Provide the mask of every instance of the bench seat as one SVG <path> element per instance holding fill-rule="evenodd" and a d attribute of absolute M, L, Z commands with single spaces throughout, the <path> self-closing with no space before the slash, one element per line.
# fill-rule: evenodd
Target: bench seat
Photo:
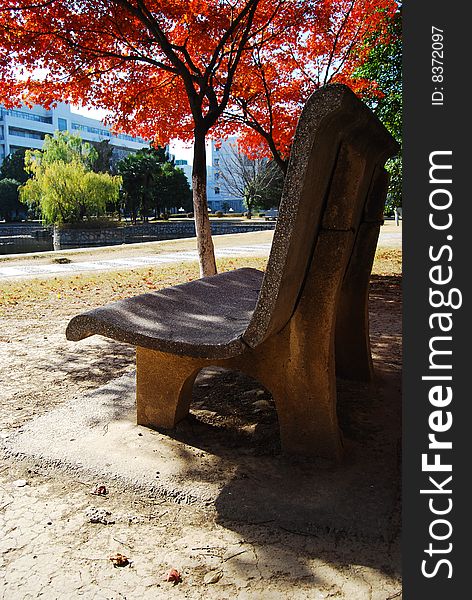
<path fill-rule="evenodd" d="M 66 334 L 68 340 L 77 341 L 98 334 L 124 342 L 150 349 L 208 359 L 229 358 L 241 354 L 247 347 L 242 338 L 254 311 L 263 279 L 263 272 L 252 268 L 242 268 L 233 271 L 121 300 L 78 315 L 70 321 Z"/>

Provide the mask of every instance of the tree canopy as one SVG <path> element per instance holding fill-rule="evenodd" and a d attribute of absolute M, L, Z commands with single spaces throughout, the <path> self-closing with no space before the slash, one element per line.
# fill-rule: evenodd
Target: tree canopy
<path fill-rule="evenodd" d="M 240 141 L 241 149 L 251 158 L 271 156 L 282 170 L 286 171 L 292 140 L 301 111 L 308 97 L 317 89 L 329 83 L 343 83 L 349 85 L 356 93 L 361 94 L 365 88 L 372 86 L 372 79 L 360 77 L 358 69 L 369 58 L 370 54 L 379 44 L 388 42 L 392 33 L 388 27 L 389 19 L 395 12 L 397 5 L 396 0 L 328 0 L 316 2 L 304 2 L 305 12 L 300 22 L 286 22 L 283 34 L 268 40 L 266 32 L 261 33 L 248 54 L 244 56 L 244 67 L 239 70 L 235 78 L 231 100 L 224 114 L 224 120 L 220 123 L 221 129 L 232 131 L 235 122 L 243 126 Z"/>
<path fill-rule="evenodd" d="M 122 130 L 153 138 L 162 144 L 174 137 L 195 140 L 192 184 L 201 274 L 212 275 L 216 270 L 206 198 L 206 159 L 205 138 L 228 104 L 234 79 L 242 58 L 256 36 L 275 27 L 281 32 L 283 22 L 291 22 L 302 17 L 303 2 L 288 0 L 145 0 L 40 0 L 33 3 L 28 0 L 5 0 L 0 11 L 0 72 L 4 85 L 0 100 L 8 105 L 22 97 L 28 102 L 48 105 L 55 100 L 65 100 L 110 109 L 112 122 Z"/>
<path fill-rule="evenodd" d="M 374 39 L 370 40 L 372 48 L 366 61 L 356 70 L 355 75 L 368 83 L 365 87 L 362 95 L 364 99 L 395 138 L 401 145 L 402 139 L 402 117 L 403 113 L 402 104 L 402 13 L 400 7 L 395 14 L 387 19 L 386 24 L 388 38 L 384 43 L 374 44 Z M 389 210 L 402 204 L 402 158 L 400 154 L 387 162 L 386 167 L 390 175 L 390 184 L 387 199 L 387 206 Z"/>

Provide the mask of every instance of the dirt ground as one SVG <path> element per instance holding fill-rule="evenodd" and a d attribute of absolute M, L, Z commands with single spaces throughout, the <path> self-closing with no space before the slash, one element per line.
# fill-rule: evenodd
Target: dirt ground
<path fill-rule="evenodd" d="M 0 598 L 7 600 L 77 598 L 103 599 L 174 598 L 303 599 L 390 600 L 401 597 L 398 514 L 392 514 L 393 526 L 387 536 L 347 535 L 335 530 L 308 532 L 299 529 L 289 530 L 277 521 L 246 523 L 197 508 L 146 496 L 136 490 L 120 491 L 112 482 L 82 480 L 29 461 L 20 461 L 4 456 L 0 465 Z M 71 397 L 99 387 L 134 368 L 133 348 L 100 338 L 90 338 L 79 352 L 63 337 L 67 321 L 80 310 L 129 293 L 128 284 L 119 285 L 120 274 L 98 276 L 9 283 L 0 299 L 0 436 L 4 438 L 30 420 L 48 411 Z M 377 406 L 368 388 L 339 381 L 339 418 L 346 437 L 362 442 L 367 412 L 375 410 L 379 417 L 375 427 L 393 426 L 399 434 L 400 418 L 401 330 L 401 279 L 397 269 L 378 269 L 372 278 L 370 311 L 372 347 L 377 374 L 376 386 L 390 386 L 389 407 Z M 259 392 L 255 401 L 249 397 L 255 385 L 241 376 L 224 372 L 215 374 L 210 384 L 203 377 L 196 389 L 192 418 L 206 423 L 256 456 L 279 452 L 276 420 L 268 393 Z M 140 271 L 129 285 L 149 289 L 155 270 Z M 115 567 L 110 558 L 120 552 L 128 558 L 124 567 Z M 164 581 L 172 567 L 182 575 L 180 583 Z M 181 266 L 179 276 L 190 278 L 195 276 L 195 267 Z M 104 496 L 91 494 L 95 484 L 105 485 L 108 493 Z M 103 522 L 92 524 L 93 510 Z M 227 402 L 229 389 L 235 402 Z"/>

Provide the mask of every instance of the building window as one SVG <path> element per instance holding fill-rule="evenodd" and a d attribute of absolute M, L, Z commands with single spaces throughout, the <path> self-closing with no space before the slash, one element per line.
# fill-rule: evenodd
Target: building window
<path fill-rule="evenodd" d="M 134 142 L 145 143 L 144 139 L 140 137 L 134 137 L 130 135 L 126 134 L 113 134 L 109 131 L 105 129 L 84 125 L 73 121 L 72 125 L 72 129 L 82 131 L 96 135 L 111 138 L 113 137 L 116 138 Z"/>
<path fill-rule="evenodd" d="M 67 131 L 68 126 L 67 125 L 67 120 L 63 118 L 58 118 L 58 125 L 59 131 Z"/>
<path fill-rule="evenodd" d="M 0 115 L 2 116 L 8 115 L 17 118 L 39 122 L 50 124 L 52 124 L 52 117 L 46 117 L 13 109 L 3 109 L 3 107 L 0 111 Z"/>
<path fill-rule="evenodd" d="M 72 129 L 89 133 L 97 135 L 101 135 L 107 137 L 112 137 L 110 132 L 104 129 L 89 126 L 74 122 L 72 124 Z"/>
<path fill-rule="evenodd" d="M 30 130 L 21 129 L 19 128 L 9 127 L 9 134 L 14 136 L 32 139 L 43 140 L 45 135 L 46 134 Z"/>
<path fill-rule="evenodd" d="M 214 190 L 215 195 L 221 194 L 220 193 L 220 189 L 219 187 L 215 187 Z"/>

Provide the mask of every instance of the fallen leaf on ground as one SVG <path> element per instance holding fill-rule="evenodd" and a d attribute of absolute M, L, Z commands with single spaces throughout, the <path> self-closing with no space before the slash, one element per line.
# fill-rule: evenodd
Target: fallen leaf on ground
<path fill-rule="evenodd" d="M 212 584 L 216 583 L 220 580 L 223 575 L 223 572 L 219 570 L 215 570 L 217 571 L 211 571 L 207 573 L 204 577 L 203 582 L 206 584 Z"/>
<path fill-rule="evenodd" d="M 105 495 L 107 494 L 107 490 L 105 486 L 103 485 L 97 485 L 92 492 L 92 494 L 97 495 Z"/>
<path fill-rule="evenodd" d="M 176 584 L 177 583 L 181 582 L 181 576 L 178 570 L 177 570 L 173 568 L 172 567 L 165 578 L 165 581 L 172 582 Z"/>
<path fill-rule="evenodd" d="M 120 553 L 118 553 L 114 555 L 109 557 L 114 567 L 123 567 L 129 565 L 129 559 L 125 556 Z"/>

